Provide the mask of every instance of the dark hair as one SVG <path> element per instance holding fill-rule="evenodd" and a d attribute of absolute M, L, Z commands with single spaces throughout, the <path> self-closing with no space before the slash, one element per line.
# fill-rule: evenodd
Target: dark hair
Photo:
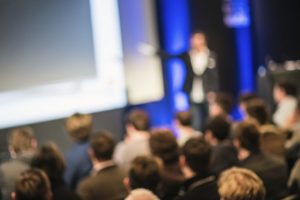
<path fill-rule="evenodd" d="M 15 189 L 16 199 L 19 200 L 48 200 L 49 196 L 50 194 L 51 196 L 51 189 L 49 181 L 46 175 L 43 171 L 36 169 L 31 169 L 22 173 L 19 177 L 16 182 Z"/>
<path fill-rule="evenodd" d="M 45 145 L 41 146 L 39 150 L 32 160 L 31 166 L 35 168 L 38 168 L 44 171 L 47 175 L 48 176 L 51 183 L 52 187 L 54 187 L 63 182 L 63 175 L 65 168 L 65 162 L 61 153 L 58 149 L 58 148 L 54 143 L 50 143 Z"/>
<path fill-rule="evenodd" d="M 258 96 L 254 93 L 243 93 L 245 94 L 241 94 L 239 97 L 239 103 L 246 103 L 251 100 L 258 98 Z"/>
<path fill-rule="evenodd" d="M 221 107 L 223 111 L 227 113 L 228 114 L 229 114 L 232 108 L 232 99 L 230 95 L 225 93 L 220 93 L 216 95 L 215 103 Z"/>
<path fill-rule="evenodd" d="M 258 123 L 262 125 L 268 123 L 269 119 L 269 113 L 267 107 L 265 103 L 262 99 L 256 98 L 258 99 L 253 99 L 247 102 L 246 105 L 246 111 L 248 115 L 256 120 L 257 120 Z"/>
<path fill-rule="evenodd" d="M 152 154 L 162 159 L 165 165 L 166 164 L 171 164 L 178 161 L 179 157 L 179 148 L 176 139 L 171 131 L 166 129 L 160 129 L 152 132 L 149 143 L 150 143 L 150 147 Z"/>
<path fill-rule="evenodd" d="M 192 117 L 190 113 L 191 112 L 184 111 L 182 112 L 177 112 L 176 114 L 176 118 L 179 122 L 181 125 L 186 126 L 191 126 L 192 124 Z"/>
<path fill-rule="evenodd" d="M 132 162 L 130 167 L 129 172 L 130 185 L 131 189 L 144 188 L 149 190 L 155 193 L 158 187 L 159 183 L 161 179 L 161 171 L 160 166 L 158 162 L 154 157 L 142 156 L 137 156 Z"/>
<path fill-rule="evenodd" d="M 287 95 L 291 95 L 292 96 L 297 97 L 298 94 L 297 87 L 294 83 L 288 80 L 280 80 L 276 82 L 276 86 L 277 86 L 284 91 Z"/>
<path fill-rule="evenodd" d="M 102 131 L 97 134 L 96 134 L 92 137 L 90 146 L 94 153 L 95 157 L 99 160 L 111 160 L 112 158 L 115 146 L 115 142 L 110 133 L 106 131 Z"/>
<path fill-rule="evenodd" d="M 206 130 L 210 130 L 214 136 L 217 140 L 221 141 L 228 138 L 230 134 L 231 126 L 230 122 L 223 116 L 217 116 L 208 120 L 206 127 Z"/>
<path fill-rule="evenodd" d="M 235 135 L 235 137 L 240 143 L 241 147 L 242 147 L 248 150 L 253 153 L 256 153 L 260 151 L 260 134 L 257 125 L 253 123 L 248 121 L 244 121 L 237 124 L 234 131 Z"/>
<path fill-rule="evenodd" d="M 135 109 L 130 112 L 127 117 L 126 123 L 134 126 L 135 129 L 142 131 L 148 131 L 150 127 L 150 122 L 148 114 L 144 111 L 143 110 Z"/>
<path fill-rule="evenodd" d="M 211 147 L 204 139 L 200 138 L 192 138 L 187 141 L 184 145 L 182 149 L 182 153 L 185 158 L 188 165 L 196 174 L 202 173 L 206 173 L 209 171 L 209 167 L 211 155 L 212 148 Z"/>
<path fill-rule="evenodd" d="M 65 127 L 72 139 L 73 139 L 80 142 L 82 141 L 86 141 L 89 137 L 92 129 L 92 116 L 90 115 L 77 113 L 73 115 L 66 119 L 65 123 Z"/>

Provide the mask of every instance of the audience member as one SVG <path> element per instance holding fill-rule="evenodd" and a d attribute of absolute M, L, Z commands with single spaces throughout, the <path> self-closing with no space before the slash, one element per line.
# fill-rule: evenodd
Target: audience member
<path fill-rule="evenodd" d="M 264 200 L 265 198 L 265 189 L 263 183 L 259 177 L 254 173 L 251 171 L 246 169 L 238 168 L 234 167 L 234 168 L 229 169 L 222 173 L 218 183 L 219 189 L 219 193 L 222 200 Z"/>
<path fill-rule="evenodd" d="M 190 113 L 191 112 L 184 111 L 176 113 L 175 124 L 178 132 L 177 139 L 179 145 L 182 146 L 183 146 L 186 141 L 193 137 L 196 137 L 201 135 L 201 133 L 193 128 L 192 125 L 192 117 Z"/>
<path fill-rule="evenodd" d="M 124 179 L 124 183 L 128 189 L 130 191 L 135 189 L 142 188 L 149 190 L 156 194 L 157 194 L 158 189 L 161 179 L 161 164 L 154 157 L 146 156 L 137 156 L 132 162 L 128 173 L 128 177 Z"/>
<path fill-rule="evenodd" d="M 63 175 L 65 168 L 65 162 L 62 155 L 59 151 L 57 147 L 54 143 L 50 143 L 42 146 L 34 157 L 33 157 L 31 165 L 32 167 L 40 169 L 44 171 L 47 175 L 50 181 L 53 195 L 53 200 L 64 200 L 62 199 L 71 200 L 79 200 L 79 197 L 68 189 L 63 180 Z"/>
<path fill-rule="evenodd" d="M 213 173 L 218 174 L 222 172 L 222 171 L 231 167 L 234 166 L 238 165 L 239 162 L 237 156 L 237 152 L 232 143 L 232 142 L 229 137 L 230 137 L 231 125 L 229 121 L 223 116 L 217 116 L 212 118 L 208 121 L 204 135 L 205 140 L 212 146 L 211 170 Z"/>
<path fill-rule="evenodd" d="M 70 150 L 65 154 L 66 166 L 67 166 L 64 174 L 64 178 L 67 184 L 72 190 L 76 189 L 79 182 L 84 178 L 88 176 L 92 166 L 91 162 L 88 155 L 89 139 L 91 133 L 92 127 L 92 118 L 90 115 L 82 114 L 77 113 L 68 118 L 65 123 L 65 127 L 70 136 L 74 143 Z"/>
<path fill-rule="evenodd" d="M 179 148 L 176 139 L 171 131 L 166 129 L 158 129 L 160 130 L 153 131 L 150 138 L 150 148 L 153 155 L 159 157 L 163 161 L 162 178 L 162 186 L 159 195 L 163 200 L 173 199 L 177 195 L 181 185 L 184 181 L 184 177 L 181 171 L 179 163 Z"/>
<path fill-rule="evenodd" d="M 123 184 L 123 180 L 125 177 L 125 173 L 122 169 L 118 167 L 112 159 L 113 151 L 114 153 L 115 142 L 111 136 L 111 135 L 105 132 L 101 132 L 100 134 L 96 134 L 91 140 L 90 148 L 89 149 L 89 153 L 93 166 L 93 170 L 90 177 L 87 178 L 80 183 L 77 189 L 77 191 L 82 200 L 99 200 L 97 199 L 113 200 L 124 199 L 127 195 L 127 190 Z"/>
<path fill-rule="evenodd" d="M 127 167 L 130 163 L 136 156 L 143 155 L 150 155 L 149 141 L 150 133 L 149 135 L 150 122 L 148 114 L 144 111 L 140 110 L 132 110 L 127 117 L 126 126 L 126 136 L 124 140 L 117 145 L 116 150 L 114 156 L 114 160 L 120 165 Z"/>
<path fill-rule="evenodd" d="M 285 129 L 291 132 L 292 135 L 291 136 L 286 142 L 285 147 L 288 149 L 290 149 L 296 146 L 296 145 L 300 145 L 300 100 L 297 101 L 297 106 L 291 117 L 288 120 L 284 128 Z"/>
<path fill-rule="evenodd" d="M 288 122 L 288 120 L 293 114 L 296 109 L 297 103 L 297 88 L 292 82 L 285 80 L 281 80 L 276 83 L 274 87 L 273 94 L 274 99 L 277 104 L 277 108 L 273 116 L 273 120 L 277 126 L 278 125 L 280 127 L 284 127 Z"/>
<path fill-rule="evenodd" d="M 262 152 L 260 146 L 260 134 L 257 126 L 253 123 L 245 121 L 237 124 L 235 131 L 235 139 L 234 143 L 238 150 L 238 155 L 241 162 L 241 166 L 245 168 L 249 169 L 253 171 L 262 179 L 266 189 L 266 199 L 280 199 L 284 195 L 286 191 L 287 171 L 287 167 L 284 161 L 278 158 L 273 157 Z"/>
<path fill-rule="evenodd" d="M 218 116 L 221 115 L 225 117 L 226 118 L 231 119 L 230 114 L 232 107 L 232 100 L 231 96 L 225 93 L 218 93 L 216 96 L 214 101 L 210 104 L 209 109 L 209 116 L 212 117 Z"/>
<path fill-rule="evenodd" d="M 218 200 L 219 198 L 216 177 L 209 173 L 209 166 L 211 155 L 211 147 L 206 141 L 201 138 L 192 138 L 186 142 L 182 149 L 182 154 L 180 158 L 181 168 L 184 175 L 186 179 L 185 183 L 184 183 L 178 199 L 182 200 L 186 199 L 189 200 L 196 200 L 200 199 L 211 200 Z"/>
<path fill-rule="evenodd" d="M 243 93 L 245 94 L 241 94 L 239 97 L 239 108 L 241 112 L 243 119 L 247 118 L 246 117 L 246 104 L 250 101 L 254 99 L 256 99 L 259 97 L 254 93 Z"/>
<path fill-rule="evenodd" d="M 10 199 L 11 193 L 14 189 L 16 180 L 21 173 L 26 170 L 30 168 L 30 163 L 33 156 L 37 147 L 37 141 L 35 137 L 32 129 L 28 127 L 23 128 L 13 129 L 10 135 L 8 143 L 9 143 L 9 151 L 12 159 L 0 165 L 0 172 L 1 176 L 0 187 L 2 195 L 2 200 L 6 200 Z"/>
<path fill-rule="evenodd" d="M 24 171 L 18 178 L 15 185 L 15 189 L 11 196 L 12 196 L 12 200 L 52 200 L 52 196 L 50 183 L 46 175 L 43 171 L 36 169 L 29 169 L 31 170 Z"/>
<path fill-rule="evenodd" d="M 250 100 L 245 103 L 246 119 L 249 119 L 254 120 L 261 126 L 270 123 L 269 116 L 269 111 L 267 107 L 267 106 L 263 100 L 259 98 L 255 98 Z"/>
<path fill-rule="evenodd" d="M 154 194 L 150 191 L 145 189 L 143 189 L 139 188 L 141 189 L 136 189 L 131 191 L 129 195 L 124 199 L 126 200 L 159 200 L 159 198 Z"/>

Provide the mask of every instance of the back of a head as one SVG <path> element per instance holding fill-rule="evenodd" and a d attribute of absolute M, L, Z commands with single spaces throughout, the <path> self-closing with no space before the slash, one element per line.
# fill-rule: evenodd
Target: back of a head
<path fill-rule="evenodd" d="M 254 99 L 250 100 L 245 104 L 246 106 L 246 111 L 248 115 L 254 119 L 261 125 L 267 124 L 269 121 L 269 114 L 267 106 L 263 100 L 259 98 Z"/>
<path fill-rule="evenodd" d="M 219 193 L 221 197 L 222 200 L 264 200 L 265 198 L 265 193 L 266 193 L 262 180 L 253 172 L 247 169 L 237 168 L 235 167 L 225 171 L 222 173 L 218 183 L 219 189 Z"/>
<path fill-rule="evenodd" d="M 137 156 L 132 162 L 129 170 L 129 174 L 130 188 L 133 189 L 142 188 L 147 189 L 155 193 L 160 182 L 161 178 L 161 167 L 158 161 L 154 157 L 146 156 Z"/>
<path fill-rule="evenodd" d="M 260 135 L 258 127 L 254 122 L 250 121 L 244 121 L 237 124 L 234 130 L 235 137 L 240 143 L 241 147 L 242 147 L 253 153 L 259 152 L 260 150 Z"/>
<path fill-rule="evenodd" d="M 129 195 L 124 199 L 126 200 L 159 200 L 159 198 L 154 194 L 150 191 L 145 189 L 134 189 L 136 190 L 132 190 Z"/>
<path fill-rule="evenodd" d="M 286 95 L 288 95 L 292 96 L 297 97 L 298 94 L 297 87 L 294 82 L 287 80 L 284 79 L 277 81 L 275 85 L 275 87 L 277 87 L 281 89 Z"/>
<path fill-rule="evenodd" d="M 162 159 L 164 163 L 166 165 L 174 163 L 178 161 L 179 157 L 179 147 L 177 143 L 176 139 L 171 131 L 167 129 L 157 129 L 152 132 L 150 137 L 149 144 L 150 142 L 150 147 L 152 154 Z"/>
<path fill-rule="evenodd" d="M 50 200 L 52 195 L 51 194 L 51 189 L 49 181 L 46 175 L 43 171 L 35 169 L 31 169 L 22 173 L 16 182 L 15 189 L 15 200 Z"/>
<path fill-rule="evenodd" d="M 63 175 L 65 168 L 65 162 L 62 155 L 57 146 L 53 143 L 49 143 L 40 147 L 39 151 L 37 153 L 33 158 L 31 165 L 32 167 L 41 169 L 42 170 L 46 173 L 49 178 L 52 185 L 53 186 L 56 184 L 62 183 L 63 181 Z"/>
<path fill-rule="evenodd" d="M 254 99 L 258 98 L 258 96 L 256 94 L 252 93 L 243 93 L 245 94 L 241 94 L 239 97 L 239 102 L 240 104 L 244 104 Z"/>
<path fill-rule="evenodd" d="M 192 117 L 190 113 L 191 112 L 183 111 L 181 112 L 177 112 L 176 115 L 176 120 L 181 124 L 179 125 L 185 126 L 189 126 L 189 128 L 192 124 Z"/>
<path fill-rule="evenodd" d="M 211 155 L 212 148 L 211 147 L 204 139 L 200 138 L 192 138 L 187 141 L 184 145 L 182 149 L 182 153 L 189 167 L 197 174 L 202 173 L 206 173 L 209 171 L 209 167 Z"/>
<path fill-rule="evenodd" d="M 223 93 L 218 93 L 215 99 L 215 103 L 219 105 L 222 109 L 225 112 L 223 113 L 229 114 L 232 108 L 232 98 L 229 94 Z"/>
<path fill-rule="evenodd" d="M 136 110 L 132 110 L 128 115 L 126 120 L 126 124 L 132 125 L 136 130 L 143 131 L 148 131 L 150 128 L 150 120 L 148 115 L 147 112 L 143 111 L 144 110 L 134 109 Z"/>
<path fill-rule="evenodd" d="M 226 117 L 222 116 L 217 116 L 208 120 L 206 127 L 206 131 L 207 130 L 211 131 L 214 136 L 218 141 L 222 141 L 229 138 L 230 134 L 231 126 L 230 122 L 228 121 Z"/>
<path fill-rule="evenodd" d="M 11 149 L 17 154 L 27 151 L 28 151 L 32 150 L 35 146 L 35 144 L 34 144 L 36 141 L 33 131 L 30 127 L 22 127 L 24 128 L 13 129 L 9 137 L 9 144 Z"/>
<path fill-rule="evenodd" d="M 106 131 L 102 131 L 97 134 L 94 135 L 91 140 L 90 146 L 93 151 L 96 158 L 100 161 L 102 161 L 111 160 L 114 152 L 114 150 L 116 143 L 111 134 L 112 133 L 110 133 Z"/>
<path fill-rule="evenodd" d="M 76 113 L 68 118 L 65 123 L 65 127 L 67 131 L 73 140 L 78 141 L 78 142 L 85 141 L 89 138 L 92 128 L 92 117 L 93 116 L 84 114 Z"/>

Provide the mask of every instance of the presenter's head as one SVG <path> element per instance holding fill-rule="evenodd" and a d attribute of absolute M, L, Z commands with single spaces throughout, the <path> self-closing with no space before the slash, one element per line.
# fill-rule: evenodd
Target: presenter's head
<path fill-rule="evenodd" d="M 190 45 L 192 50 L 201 51 L 206 50 L 207 48 L 207 39 L 205 33 L 200 31 L 196 31 L 198 32 L 194 32 L 191 36 L 190 41 Z"/>

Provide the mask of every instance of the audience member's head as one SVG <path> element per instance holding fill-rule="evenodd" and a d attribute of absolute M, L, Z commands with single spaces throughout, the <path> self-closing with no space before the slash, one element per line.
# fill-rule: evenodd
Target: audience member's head
<path fill-rule="evenodd" d="M 231 125 L 229 121 L 223 116 L 217 116 L 208 120 L 206 127 L 206 129 L 204 135 L 205 140 L 209 142 L 211 145 L 215 145 L 224 140 L 229 138 L 230 134 Z"/>
<path fill-rule="evenodd" d="M 155 193 L 157 191 L 159 184 L 161 180 L 161 165 L 158 160 L 153 157 L 147 156 L 137 156 L 132 162 L 129 170 L 129 174 L 128 179 L 125 179 L 125 183 L 130 190 L 133 190 L 138 188 L 142 188 L 147 189 Z"/>
<path fill-rule="evenodd" d="M 237 168 L 235 167 L 225 171 L 222 173 L 218 183 L 219 189 L 219 193 L 222 200 L 264 200 L 265 198 L 265 193 L 266 193 L 262 180 L 253 172 L 247 169 Z"/>
<path fill-rule="evenodd" d="M 65 168 L 65 163 L 62 155 L 57 146 L 53 143 L 49 143 L 47 144 L 42 146 L 37 153 L 33 158 L 31 165 L 32 167 L 40 169 L 44 171 L 47 175 L 48 176 L 51 183 L 52 187 L 54 187 L 58 184 L 61 184 L 63 181 L 63 175 Z"/>
<path fill-rule="evenodd" d="M 288 80 L 281 80 L 277 82 L 276 82 L 273 90 L 273 94 L 274 100 L 278 103 L 280 102 L 288 96 L 292 96 L 297 97 L 297 89 L 296 85 L 292 82 Z"/>
<path fill-rule="evenodd" d="M 258 124 L 263 125 L 268 123 L 269 121 L 269 114 L 267 106 L 263 100 L 259 98 L 254 99 L 250 100 L 245 104 L 246 112 L 247 117 L 252 119 L 256 120 Z"/>
<path fill-rule="evenodd" d="M 234 143 L 238 150 L 245 150 L 249 152 L 250 153 L 256 153 L 260 152 L 260 135 L 259 130 L 257 124 L 251 121 L 245 121 L 237 124 L 234 130 L 235 139 Z"/>
<path fill-rule="evenodd" d="M 126 200 L 159 200 L 159 198 L 154 194 L 150 191 L 149 190 L 140 188 L 141 189 L 136 189 L 131 191 L 129 195 L 124 199 Z"/>
<path fill-rule="evenodd" d="M 13 157 L 14 157 L 19 154 L 25 153 L 26 152 L 30 152 L 34 151 L 37 147 L 37 141 L 35 137 L 32 129 L 28 127 L 22 127 L 24 128 L 13 129 L 9 137 L 9 149 L 12 156 Z"/>
<path fill-rule="evenodd" d="M 18 179 L 17 179 L 15 187 L 15 191 L 12 195 L 12 199 L 15 200 L 51 200 L 52 196 L 50 184 L 48 179 L 46 175 L 43 171 L 36 169 L 31 169 L 22 173 Z"/>
<path fill-rule="evenodd" d="M 171 131 L 167 129 L 159 129 L 153 131 L 150 137 L 150 148 L 153 155 L 158 157 L 162 159 L 163 163 L 166 165 L 178 162 L 179 158 L 179 148 L 176 139 Z"/>
<path fill-rule="evenodd" d="M 182 170 L 184 174 L 187 178 L 191 178 L 192 177 L 187 177 L 187 174 L 185 174 L 185 171 L 190 170 L 192 173 L 197 174 L 204 174 L 208 173 L 209 169 L 211 154 L 212 149 L 209 143 L 207 143 L 204 139 L 200 138 L 192 138 L 187 141 L 184 145 L 182 149 L 182 154 L 180 158 L 180 162 Z"/>
<path fill-rule="evenodd" d="M 210 106 L 209 112 L 210 117 L 213 117 L 221 115 L 227 116 L 229 115 L 232 108 L 232 100 L 231 96 L 225 93 L 220 93 L 218 94 L 217 94 L 214 101 L 213 102 Z"/>
<path fill-rule="evenodd" d="M 252 93 L 243 93 L 245 94 L 241 94 L 239 97 L 239 106 L 242 112 L 244 112 L 243 115 L 246 111 L 246 104 L 250 101 L 254 99 L 256 99 L 259 97 L 256 94 Z"/>
<path fill-rule="evenodd" d="M 181 111 L 183 112 L 177 112 L 176 115 L 175 120 L 176 118 L 176 124 L 179 126 L 187 127 L 191 127 L 192 125 L 192 117 L 190 113 L 191 112 L 185 111 Z"/>
<path fill-rule="evenodd" d="M 106 161 L 111 160 L 114 152 L 115 145 L 116 145 L 115 141 L 110 133 L 105 131 L 103 131 L 99 133 L 94 135 L 91 140 L 90 144 L 90 148 L 89 152 L 91 159 L 93 163 L 98 162 L 102 162 Z"/>
<path fill-rule="evenodd" d="M 150 120 L 148 115 L 147 112 L 143 111 L 144 110 L 134 109 L 136 110 L 132 110 L 128 115 L 126 121 L 126 127 L 127 131 L 129 134 L 134 131 L 134 132 L 139 131 L 148 131 L 150 128 Z"/>
<path fill-rule="evenodd" d="M 80 142 L 85 141 L 88 139 L 91 133 L 92 127 L 92 117 L 91 115 L 76 113 L 68 118 L 65 123 L 65 127 L 67 131 L 73 140 Z"/>

